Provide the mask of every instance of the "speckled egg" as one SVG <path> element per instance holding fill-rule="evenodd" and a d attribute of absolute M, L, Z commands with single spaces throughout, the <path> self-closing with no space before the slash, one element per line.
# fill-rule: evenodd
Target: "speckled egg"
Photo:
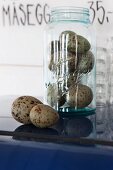
<path fill-rule="evenodd" d="M 76 72 L 75 71 L 77 68 L 77 55 L 76 57 L 75 53 L 64 51 L 63 52 L 59 52 L 57 57 L 56 58 L 56 62 L 58 57 L 58 62 L 55 63 L 57 63 L 56 66 L 56 71 L 57 75 L 61 75 L 63 73 L 61 72 L 70 73 Z"/>
<path fill-rule="evenodd" d="M 71 31 L 67 31 L 69 30 L 62 32 L 59 38 L 61 43 L 62 42 L 64 43 L 65 41 L 64 48 L 65 46 L 64 50 L 65 49 L 67 48 L 69 52 L 71 52 L 76 53 L 76 47 L 77 49 L 77 53 L 83 53 L 89 50 L 91 46 L 88 40 L 84 37 L 80 35 L 77 35 L 75 32 Z"/>
<path fill-rule="evenodd" d="M 39 104 L 35 106 L 31 109 L 30 114 L 30 119 L 31 121 L 36 127 L 43 128 L 49 127 L 55 124 L 59 119 L 59 115 L 56 110 L 55 110 L 51 107 L 47 105 L 41 104 Z"/>
<path fill-rule="evenodd" d="M 69 87 L 74 84 L 75 84 L 75 83 L 77 80 L 77 74 L 73 73 L 71 75 L 70 73 L 67 77 L 67 87 Z"/>
<path fill-rule="evenodd" d="M 76 72 L 75 71 L 77 68 L 77 60 L 78 60 L 76 55 L 74 54 L 76 53 L 68 52 L 64 51 L 64 52 L 59 51 L 58 53 L 54 55 L 54 63 L 53 61 L 51 62 L 49 67 L 51 66 L 52 69 L 53 67 L 56 73 L 56 75 L 61 75 L 64 70 L 65 73 L 69 72 L 70 73 Z"/>
<path fill-rule="evenodd" d="M 21 123 L 25 124 L 29 124 L 31 123 L 29 115 L 30 114 L 30 110 L 33 109 L 31 108 L 37 104 L 41 104 L 42 102 L 36 98 L 31 96 L 22 96 L 18 98 L 13 102 L 11 110 L 12 115 L 14 119 Z"/>
<path fill-rule="evenodd" d="M 49 84 L 47 87 L 47 103 L 53 107 L 54 107 L 56 103 L 57 103 L 59 107 L 63 105 L 64 104 L 66 100 L 66 96 L 62 94 L 62 91 L 60 90 L 58 90 L 58 88 L 57 84 L 53 83 L 54 84 Z"/>
<path fill-rule="evenodd" d="M 82 54 L 83 55 L 79 56 L 80 60 L 78 64 L 78 72 L 80 73 L 84 73 L 85 74 L 89 72 L 93 69 L 94 65 L 94 56 L 92 52 L 90 51 L 86 52 L 88 53 Z"/>
<path fill-rule="evenodd" d="M 91 46 L 88 40 L 86 38 L 80 35 L 77 35 L 77 51 L 78 53 L 84 53 L 84 52 L 87 52 L 91 48 Z M 73 48 L 72 48 L 72 51 L 73 51 Z M 74 46 L 73 47 L 74 47 Z"/>
<path fill-rule="evenodd" d="M 69 87 L 69 89 L 67 99 L 68 104 L 72 107 L 83 108 L 89 105 L 91 102 L 93 98 L 93 94 L 91 88 L 87 86 L 82 84 L 77 84 L 79 85 L 73 85 Z"/>
<path fill-rule="evenodd" d="M 73 50 L 70 49 L 74 46 L 74 53 L 76 50 L 75 46 L 76 47 L 75 45 L 77 41 L 77 34 L 74 32 L 69 30 L 65 30 L 67 31 L 63 31 L 60 35 L 59 38 L 61 46 L 62 51 L 66 51 L 68 49 L 69 52 Z"/>
<path fill-rule="evenodd" d="M 68 52 L 67 55 L 67 63 L 66 67 L 69 73 L 72 73 L 76 71 L 77 69 L 77 55 L 76 57 L 75 53 Z M 67 66 L 68 66 L 68 67 L 67 68 Z"/>
<path fill-rule="evenodd" d="M 61 95 L 59 92 L 58 97 L 58 107 L 61 107 L 63 104 L 64 106 L 64 104 L 66 101 L 66 94 Z"/>

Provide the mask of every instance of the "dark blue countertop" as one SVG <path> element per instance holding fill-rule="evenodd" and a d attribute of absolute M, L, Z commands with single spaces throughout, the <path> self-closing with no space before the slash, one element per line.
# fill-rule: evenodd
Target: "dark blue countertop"
<path fill-rule="evenodd" d="M 0 141 L 0 169 L 3 170 L 9 170 L 7 169 L 16 170 L 67 170 L 86 170 L 84 169 L 91 170 L 113 170 L 113 149 L 111 148 L 103 148 L 96 146 L 97 147 L 87 146 L 88 147 L 74 145 L 64 144 L 59 144 L 48 142 L 25 141 L 14 140 L 12 141 L 11 139 L 7 140 L 3 138 Z"/>
<path fill-rule="evenodd" d="M 11 117 L 0 117 L 0 170 L 10 170 L 8 169 L 15 170 L 86 170 L 84 169 L 91 170 L 113 170 L 113 146 L 112 148 L 113 143 L 110 143 L 111 147 L 109 146 L 109 142 L 97 145 L 96 142 L 89 144 L 92 140 L 92 125 L 90 123 L 87 119 L 83 119 L 84 124 L 84 130 L 78 129 L 78 133 L 74 133 L 74 132 L 72 127 L 76 128 L 76 126 L 70 126 L 67 128 L 62 127 L 62 125 L 69 125 L 67 118 L 63 123 L 61 119 L 57 125 L 51 128 L 45 129 L 39 129 L 31 125 L 23 125 L 17 122 Z M 83 137 L 83 139 L 88 139 L 85 141 L 83 140 L 82 142 L 75 140 L 79 137 Z M 86 145 L 86 141 L 91 139 L 87 144 Z M 73 131 L 73 133 L 70 133 L 70 129 Z M 88 126 L 85 126 L 86 121 Z M 70 119 L 71 125 L 73 123 Z M 74 120 L 78 122 L 78 119 Z"/>

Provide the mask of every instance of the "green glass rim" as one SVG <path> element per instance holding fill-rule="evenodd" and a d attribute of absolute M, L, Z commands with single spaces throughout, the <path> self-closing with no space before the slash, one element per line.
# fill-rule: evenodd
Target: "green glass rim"
<path fill-rule="evenodd" d="M 79 13 L 80 13 L 84 14 L 89 15 L 89 9 L 87 8 L 82 7 L 78 7 L 68 6 L 69 7 L 65 6 L 60 6 L 62 7 L 58 6 L 60 7 L 55 7 L 51 9 L 51 14 L 61 13 L 66 12 L 76 13 L 74 12 Z"/>
<path fill-rule="evenodd" d="M 77 117 L 81 116 L 79 117 L 86 116 L 87 117 L 88 116 L 96 114 L 96 108 L 94 108 L 90 109 L 92 108 L 86 108 L 86 110 L 84 109 L 80 109 L 76 110 L 72 109 L 69 109 L 69 111 L 64 110 L 66 111 L 62 111 L 62 109 L 59 109 L 58 112 L 61 118 L 62 117 Z"/>

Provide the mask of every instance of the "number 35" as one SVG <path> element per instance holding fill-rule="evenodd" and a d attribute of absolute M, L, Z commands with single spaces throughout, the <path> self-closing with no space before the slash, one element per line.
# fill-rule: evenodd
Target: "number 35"
<path fill-rule="evenodd" d="M 99 23 L 102 24 L 103 24 L 105 17 L 105 10 L 103 6 L 102 5 L 102 1 L 95 1 L 97 2 L 92 1 L 88 1 L 88 2 L 90 5 L 90 10 L 92 10 L 92 23 L 93 23 L 96 17 L 97 12 L 99 17 L 97 18 Z"/>

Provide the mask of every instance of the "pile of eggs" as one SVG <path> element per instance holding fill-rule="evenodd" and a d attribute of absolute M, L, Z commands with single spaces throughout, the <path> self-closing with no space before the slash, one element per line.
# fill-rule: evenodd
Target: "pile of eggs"
<path fill-rule="evenodd" d="M 93 92 L 91 87 L 87 85 L 89 83 L 86 83 L 86 79 L 91 79 L 87 76 L 91 76 L 90 72 L 93 70 L 95 63 L 95 57 L 92 51 L 91 50 L 91 45 L 89 41 L 84 36 L 76 34 L 75 32 L 68 30 L 61 32 L 58 39 L 58 40 L 51 41 L 49 46 L 50 50 L 50 54 L 48 66 L 49 69 L 55 78 L 56 84 L 52 81 L 48 83 L 47 90 L 47 102 L 53 107 L 56 102 L 57 102 L 58 106 L 59 107 L 63 106 L 66 102 L 68 106 L 72 107 L 76 107 L 77 109 L 81 109 L 88 106 L 92 101 L 93 99 Z"/>
<path fill-rule="evenodd" d="M 81 117 L 71 118 L 65 120 L 60 118 L 59 115 L 56 110 L 55 110 L 51 107 L 42 103 L 40 100 L 34 97 L 30 96 L 21 96 L 14 100 L 14 102 L 12 104 L 11 112 L 14 119 L 19 122 L 23 124 L 16 129 L 15 128 L 15 132 L 29 132 L 45 134 L 53 134 L 57 135 L 59 131 L 65 135 L 69 136 L 80 137 L 85 137 L 89 136 L 93 129 L 93 127 L 92 123 L 89 119 L 85 117 Z M 15 135 L 13 138 L 16 139 L 25 139 L 25 137 L 19 137 Z M 52 127 L 51 126 L 55 128 L 49 128 L 47 127 Z M 47 128 L 44 130 L 43 132 L 43 128 Z M 64 125 L 65 123 L 65 127 Z"/>
<path fill-rule="evenodd" d="M 14 119 L 19 122 L 25 124 L 31 124 L 31 123 L 37 127 L 42 128 L 50 127 L 51 126 L 55 124 L 59 119 L 59 115 L 56 110 L 55 110 L 51 107 L 42 103 L 40 100 L 34 97 L 30 96 L 21 96 L 14 100 L 14 102 L 12 104 L 11 112 Z"/>

